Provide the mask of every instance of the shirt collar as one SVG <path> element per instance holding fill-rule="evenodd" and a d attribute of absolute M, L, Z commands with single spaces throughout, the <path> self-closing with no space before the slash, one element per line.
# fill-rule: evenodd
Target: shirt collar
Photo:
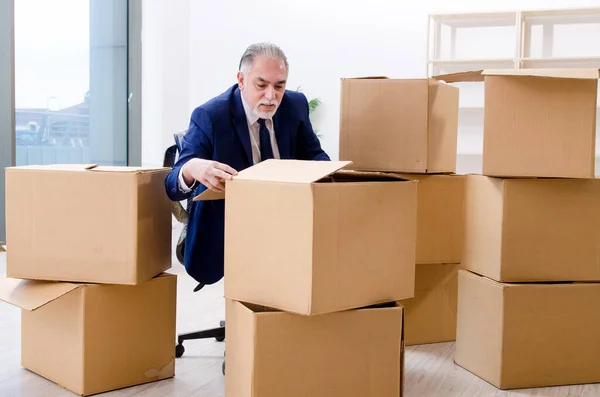
<path fill-rule="evenodd" d="M 259 117 L 254 113 L 250 107 L 246 102 L 242 94 L 241 89 L 240 91 L 240 95 L 243 106 L 247 120 L 249 126 L 251 126 L 255 123 L 256 123 Z"/>

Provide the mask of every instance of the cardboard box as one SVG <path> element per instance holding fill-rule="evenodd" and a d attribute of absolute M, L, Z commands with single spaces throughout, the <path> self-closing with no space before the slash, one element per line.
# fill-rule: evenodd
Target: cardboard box
<path fill-rule="evenodd" d="M 461 263 L 464 237 L 464 201 L 465 175 L 445 175 L 401 174 L 401 176 L 418 181 L 416 259 L 416 264 L 427 263 Z"/>
<path fill-rule="evenodd" d="M 225 396 L 230 397 L 307 397 L 330 397 L 334 396 L 355 397 L 375 396 L 380 397 L 397 397 L 403 395 L 404 351 L 403 344 L 403 307 L 395 305 L 379 308 L 364 308 L 316 316 L 300 316 L 227 299 L 226 306 L 227 340 L 227 365 L 225 379 Z"/>
<path fill-rule="evenodd" d="M 489 176 L 522 177 L 536 176 L 541 177 L 595 178 L 595 157 L 598 69 L 499 69 L 467 72 L 434 77 L 449 83 L 465 81 L 485 81 L 484 128 L 482 173 Z"/>
<path fill-rule="evenodd" d="M 176 275 L 164 274 L 137 286 L 90 284 L 75 284 L 58 282 L 23 280 L 0 278 L 0 299 L 22 308 L 21 343 L 21 358 L 23 367 L 79 395 L 89 395 L 164 379 L 174 376 L 174 350 L 176 314 Z"/>
<path fill-rule="evenodd" d="M 171 267 L 171 240 L 172 226 L 171 203 L 164 190 L 164 180 L 169 170 L 164 168 L 106 167 L 79 165 L 16 166 L 6 169 L 6 222 L 7 244 L 12 248 L 7 254 L 7 276 L 13 278 L 113 284 L 138 284 L 146 281 Z"/>
<path fill-rule="evenodd" d="M 456 159 L 458 128 L 458 114 L 459 92 L 458 88 L 441 83 L 433 79 L 391 79 L 383 77 L 369 77 L 365 78 L 345 78 L 341 81 L 340 132 L 339 160 L 353 160 L 353 168 L 363 170 L 426 173 L 450 173 L 456 171 Z"/>
<path fill-rule="evenodd" d="M 501 282 L 554 281 L 600 281 L 600 244 L 600 179 L 506 179 L 487 177 L 479 175 L 468 175 L 466 182 L 466 196 L 465 247 L 463 255 L 463 267 Z"/>
<path fill-rule="evenodd" d="M 600 355 L 600 283 L 508 284 L 502 284 L 463 270 L 459 270 L 457 337 L 454 362 L 501 389 L 527 388 L 600 382 L 600 367 L 597 360 Z"/>
<path fill-rule="evenodd" d="M 225 296 L 232 299 L 271 307 L 298 314 L 311 315 L 345 310 L 383 302 L 396 301 L 414 296 L 414 283 L 417 193 L 417 182 L 384 173 L 342 171 L 350 162 L 283 160 L 267 160 L 244 170 L 226 184 L 225 203 Z M 207 190 L 195 199 L 223 197 Z"/>
<path fill-rule="evenodd" d="M 460 264 L 424 264 L 416 266 L 415 291 L 415 298 L 399 301 L 405 310 L 405 346 L 413 345 L 454 341 L 456 337 L 457 297 L 457 275 Z"/>

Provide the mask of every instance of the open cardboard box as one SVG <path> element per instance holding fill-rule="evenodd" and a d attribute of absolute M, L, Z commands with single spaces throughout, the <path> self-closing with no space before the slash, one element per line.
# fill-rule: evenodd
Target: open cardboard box
<path fill-rule="evenodd" d="M 585 69 L 501 69 L 472 71 L 435 76 L 434 78 L 448 83 L 465 82 L 485 82 L 483 157 L 482 173 L 489 176 L 512 177 L 538 177 L 593 178 L 595 174 L 595 149 L 596 133 L 598 68 Z"/>
<path fill-rule="evenodd" d="M 226 303 L 227 345 L 227 366 L 225 384 L 226 396 L 239 397 L 259 396 L 264 397 L 332 397 L 336 396 L 353 397 L 399 397 L 403 396 L 404 378 L 403 307 L 395 303 L 315 316 L 299 316 L 259 306 L 228 299 Z"/>
<path fill-rule="evenodd" d="M 0 277 L 0 299 L 21 308 L 21 363 L 23 367 L 79 395 L 89 395 L 173 377 L 175 368 L 174 354 L 177 280 L 175 275 L 162 274 L 142 284 L 136 285 L 77 284 L 61 282 L 22 280 Z"/>
<path fill-rule="evenodd" d="M 164 180 L 170 169 L 158 168 L 103 166 L 80 164 L 59 165 L 32 165 L 6 168 L 6 244 L 12 246 L 7 254 L 7 276 L 12 278 L 132 285 L 147 281 L 171 267 L 171 240 L 172 226 L 171 203 L 164 191 Z"/>
<path fill-rule="evenodd" d="M 344 310 L 413 297 L 416 243 L 417 182 L 392 174 L 377 172 L 343 171 L 350 161 L 267 160 L 244 170 L 227 183 L 224 195 L 206 191 L 194 199 L 210 199 L 225 198 L 225 294 L 228 298 L 271 307 L 299 314 L 310 315 Z"/>

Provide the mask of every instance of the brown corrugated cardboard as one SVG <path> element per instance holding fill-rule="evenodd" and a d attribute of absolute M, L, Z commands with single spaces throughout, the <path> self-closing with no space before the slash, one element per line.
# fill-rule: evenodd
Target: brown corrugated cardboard
<path fill-rule="evenodd" d="M 464 185 L 465 175 L 443 175 L 401 174 L 405 178 L 418 180 L 418 195 L 416 257 L 416 263 L 461 263 L 462 257 L 464 230 Z"/>
<path fill-rule="evenodd" d="M 457 337 L 456 341 L 455 362 L 499 388 L 506 389 L 538 387 L 600 382 L 600 367 L 597 360 L 600 355 L 600 283 L 509 284 L 502 284 L 463 270 L 459 270 Z"/>
<path fill-rule="evenodd" d="M 230 397 L 307 397 L 330 397 L 334 396 L 355 397 L 375 396 L 380 397 L 397 397 L 403 395 L 404 352 L 403 343 L 403 307 L 396 305 L 379 308 L 365 308 L 316 316 L 298 316 L 228 299 L 226 303 L 227 345 L 227 367 L 225 379 L 225 396 Z"/>
<path fill-rule="evenodd" d="M 80 395 L 89 395 L 173 377 L 174 373 L 174 352 L 176 312 L 176 275 L 164 274 L 142 284 L 133 286 L 93 284 L 80 284 L 0 278 L 0 299 L 22 308 L 21 347 L 22 366 Z"/>
<path fill-rule="evenodd" d="M 458 107 L 459 93 L 458 88 L 430 79 L 347 78 L 341 81 L 340 128 L 339 159 L 353 161 L 352 168 L 364 170 L 427 173 L 446 173 L 455 172 L 458 128 Z"/>
<path fill-rule="evenodd" d="M 463 255 L 463 267 L 501 282 L 546 281 L 600 281 L 600 186 L 600 179 L 504 179 L 471 174 L 466 178 L 465 245 Z"/>
<path fill-rule="evenodd" d="M 434 77 L 448 83 L 466 81 L 485 81 L 483 160 L 483 174 L 492 176 L 521 177 L 535 176 L 542 177 L 593 178 L 595 174 L 595 155 L 598 69 L 502 69 L 467 72 Z"/>
<path fill-rule="evenodd" d="M 267 160 L 245 170 L 226 183 L 225 228 L 225 295 L 229 298 L 305 315 L 321 314 L 414 297 L 414 283 L 417 193 L 417 183 L 391 174 L 339 170 L 350 162 L 334 162 L 287 160 Z"/>
<path fill-rule="evenodd" d="M 460 264 L 421 264 L 416 267 L 415 288 L 415 298 L 399 301 L 405 310 L 405 345 L 412 345 L 453 341 L 456 337 L 457 295 L 457 274 Z"/>
<path fill-rule="evenodd" d="M 171 267 L 171 237 L 172 225 L 171 204 L 164 190 L 164 181 L 169 169 L 126 167 L 101 167 L 81 165 L 16 166 L 6 169 L 6 221 L 7 245 L 11 244 L 11 251 L 7 253 L 7 276 L 15 278 L 113 284 L 137 284 L 148 280 Z"/>

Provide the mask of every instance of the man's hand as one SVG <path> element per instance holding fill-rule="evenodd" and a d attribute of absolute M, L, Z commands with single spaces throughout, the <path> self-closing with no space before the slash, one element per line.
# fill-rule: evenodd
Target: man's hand
<path fill-rule="evenodd" d="M 198 181 L 214 192 L 223 192 L 225 188 L 224 180 L 232 180 L 232 176 L 237 175 L 237 171 L 225 164 L 210 160 L 195 158 L 190 160 L 183 166 L 182 175 L 185 182 L 190 187 L 196 179 Z"/>

